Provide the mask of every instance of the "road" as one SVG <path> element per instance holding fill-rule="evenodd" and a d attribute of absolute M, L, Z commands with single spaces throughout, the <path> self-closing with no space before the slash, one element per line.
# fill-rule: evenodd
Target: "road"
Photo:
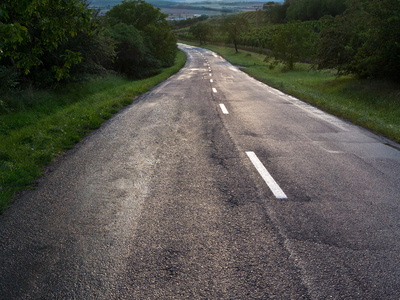
<path fill-rule="evenodd" d="M 300 299 L 400 299 L 400 146 L 330 115 L 254 80 L 212 52 L 204 49 L 180 45 L 188 58 L 187 64 L 179 73 L 136 100 L 48 167 L 36 190 L 24 192 L 0 218 L 0 299 Z"/>

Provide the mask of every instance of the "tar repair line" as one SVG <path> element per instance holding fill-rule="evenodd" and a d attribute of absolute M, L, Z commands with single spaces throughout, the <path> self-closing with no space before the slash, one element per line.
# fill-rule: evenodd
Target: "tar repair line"
<path fill-rule="evenodd" d="M 220 107 L 224 115 L 225 114 L 229 114 L 229 113 L 224 104 L 219 104 Z"/>
<path fill-rule="evenodd" d="M 254 152 L 248 151 L 246 153 L 249 158 L 259 173 L 266 183 L 277 199 L 287 199 L 286 195 L 279 186 L 258 158 Z"/>

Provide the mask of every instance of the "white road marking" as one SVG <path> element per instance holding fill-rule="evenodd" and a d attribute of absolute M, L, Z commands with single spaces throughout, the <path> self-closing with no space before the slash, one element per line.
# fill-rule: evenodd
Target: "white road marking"
<path fill-rule="evenodd" d="M 219 104 L 221 109 L 224 115 L 225 114 L 229 114 L 229 113 L 224 104 Z"/>
<path fill-rule="evenodd" d="M 286 195 L 279 186 L 258 158 L 254 152 L 248 151 L 249 152 L 245 152 L 259 173 L 273 193 L 277 199 L 287 199 Z"/>
<path fill-rule="evenodd" d="M 212 88 L 212 90 L 214 93 L 218 93 L 217 92 L 216 88 Z"/>
<path fill-rule="evenodd" d="M 213 79 L 210 79 L 210 82 L 213 83 Z"/>
<path fill-rule="evenodd" d="M 211 72 L 210 74 L 209 72 L 209 76 L 212 76 Z"/>

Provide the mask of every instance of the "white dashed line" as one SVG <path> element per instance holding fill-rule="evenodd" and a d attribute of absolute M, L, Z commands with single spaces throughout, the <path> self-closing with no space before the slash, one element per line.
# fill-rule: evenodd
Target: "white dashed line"
<path fill-rule="evenodd" d="M 279 186 L 258 158 L 254 152 L 248 151 L 249 152 L 245 152 L 259 173 L 273 193 L 277 199 L 287 199 L 286 195 Z"/>
<path fill-rule="evenodd" d="M 220 107 L 224 115 L 225 114 L 229 114 L 229 113 L 224 104 L 219 104 Z"/>
<path fill-rule="evenodd" d="M 212 76 L 212 73 L 209 73 L 209 76 Z"/>
<path fill-rule="evenodd" d="M 210 82 L 213 83 L 213 79 L 210 79 Z"/>
<path fill-rule="evenodd" d="M 218 93 L 217 92 L 216 88 L 212 88 L 212 90 L 214 93 Z"/>

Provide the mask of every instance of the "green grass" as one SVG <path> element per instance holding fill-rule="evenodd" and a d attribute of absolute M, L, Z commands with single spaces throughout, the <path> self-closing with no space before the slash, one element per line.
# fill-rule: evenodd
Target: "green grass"
<path fill-rule="evenodd" d="M 242 50 L 236 54 L 233 48 L 212 45 L 200 46 L 209 49 L 218 53 L 234 65 L 243 66 L 242 70 L 257 79 L 288 94 L 292 95 L 322 109 L 386 137 L 400 143 L 400 86 L 390 81 L 367 79 L 358 79 L 353 76 L 347 76 L 337 77 L 335 70 L 319 71 L 312 70 L 310 64 L 296 64 L 294 71 L 285 70 L 284 66 L 280 65 L 271 70 L 264 61 L 265 56 Z M 182 42 L 193 45 L 198 47 L 197 43 Z"/>
<path fill-rule="evenodd" d="M 55 91 L 26 91 L 18 95 L 3 97 L 3 102 L 0 102 L 0 136 L 0 213 L 6 208 L 16 193 L 25 189 L 33 188 L 33 182 L 43 173 L 43 166 L 52 162 L 54 158 L 65 150 L 71 148 L 87 134 L 101 125 L 106 120 L 125 106 L 133 102 L 135 96 L 142 94 L 177 72 L 184 64 L 186 60 L 184 53 L 179 51 L 174 66 L 163 70 L 159 75 L 139 81 L 131 81 L 120 77 L 112 76 L 101 79 L 97 79 L 85 84 L 71 84 Z"/>

